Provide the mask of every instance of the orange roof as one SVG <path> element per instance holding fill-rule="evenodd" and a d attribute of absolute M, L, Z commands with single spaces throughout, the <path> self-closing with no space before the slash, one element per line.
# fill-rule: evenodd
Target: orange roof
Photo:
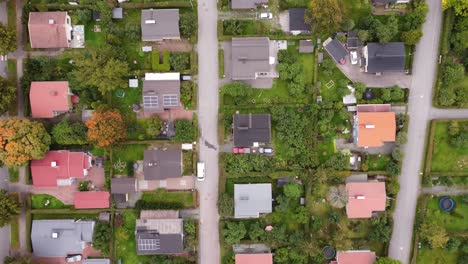
<path fill-rule="evenodd" d="M 67 81 L 41 81 L 39 82 L 31 82 L 30 95 L 29 93 L 32 116 L 34 118 L 52 118 L 56 116 L 55 112 L 66 112 L 70 110 L 71 105 L 69 89 L 69 85 Z"/>
<path fill-rule="evenodd" d="M 372 212 L 385 211 L 386 203 L 386 197 L 385 182 L 351 182 L 346 184 L 346 189 L 348 194 L 347 213 L 348 218 L 369 218 L 372 216 Z"/>
<path fill-rule="evenodd" d="M 31 47 L 34 48 L 68 48 L 69 46 L 68 38 L 67 33 L 68 28 L 67 23 L 67 12 L 30 12 L 28 24 Z"/>
<path fill-rule="evenodd" d="M 273 264 L 273 258 L 271 253 L 266 253 L 268 254 L 236 254 L 235 257 L 235 264 Z"/>
<path fill-rule="evenodd" d="M 394 112 L 357 112 L 357 118 L 358 140 L 357 145 L 360 147 L 377 147 L 382 146 L 384 142 L 394 142 L 396 135 L 396 120 Z"/>
<path fill-rule="evenodd" d="M 86 209 L 105 208 L 109 208 L 109 203 L 110 205 L 109 199 L 110 195 L 109 192 L 105 191 L 91 191 L 87 192 L 78 192 L 74 193 L 74 207 L 78 209 Z"/>
<path fill-rule="evenodd" d="M 376 259 L 376 255 L 375 252 L 369 251 L 338 251 L 336 258 L 336 263 L 341 264 L 370 264 L 374 263 Z"/>

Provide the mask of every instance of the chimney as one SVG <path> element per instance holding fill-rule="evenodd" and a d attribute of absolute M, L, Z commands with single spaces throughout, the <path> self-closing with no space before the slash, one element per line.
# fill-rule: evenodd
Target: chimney
<path fill-rule="evenodd" d="M 57 239 L 58 237 L 58 233 L 57 232 L 53 232 L 51 236 L 53 239 Z"/>
<path fill-rule="evenodd" d="M 365 125 L 365 128 L 371 129 L 375 128 L 375 125 Z"/>
<path fill-rule="evenodd" d="M 52 90 L 48 93 L 52 96 L 56 96 L 57 95 L 57 91 L 56 90 Z"/>
<path fill-rule="evenodd" d="M 145 20 L 145 24 L 154 24 L 157 22 L 154 20 Z"/>
<path fill-rule="evenodd" d="M 54 24 L 54 20 L 53 19 L 49 19 L 48 24 L 49 22 L 49 26 L 50 25 Z"/>
<path fill-rule="evenodd" d="M 357 195 L 356 198 L 358 200 L 365 200 L 366 199 L 364 195 Z"/>
<path fill-rule="evenodd" d="M 51 163 L 51 167 L 55 168 L 56 166 L 57 168 L 57 162 L 56 161 L 52 161 Z"/>

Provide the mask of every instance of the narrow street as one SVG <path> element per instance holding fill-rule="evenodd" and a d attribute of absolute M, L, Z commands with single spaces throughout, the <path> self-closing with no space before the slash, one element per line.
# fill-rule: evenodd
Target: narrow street
<path fill-rule="evenodd" d="M 219 175 L 218 166 L 218 139 L 217 132 L 218 110 L 218 62 L 217 17 L 217 3 L 213 0 L 202 0 L 198 2 L 198 55 L 199 61 L 198 88 L 198 115 L 200 136 L 199 145 L 199 160 L 205 163 L 206 179 L 201 182 L 197 182 L 197 188 L 199 192 L 200 206 L 199 210 L 200 224 L 199 249 L 199 263 L 208 264 L 216 264 L 220 263 L 219 231 L 218 228 L 219 219 L 217 207 Z"/>

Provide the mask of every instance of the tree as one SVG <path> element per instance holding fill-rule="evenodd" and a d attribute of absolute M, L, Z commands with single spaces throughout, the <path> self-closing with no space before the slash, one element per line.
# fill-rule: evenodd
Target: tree
<path fill-rule="evenodd" d="M 398 147 L 395 147 L 391 154 L 393 159 L 396 161 L 401 161 L 403 158 L 403 154 L 401 148 L 397 146 Z"/>
<path fill-rule="evenodd" d="M 4 260 L 4 264 L 34 264 L 34 263 L 31 256 L 7 256 Z"/>
<path fill-rule="evenodd" d="M 455 11 L 455 13 L 459 16 L 464 16 L 464 17 L 468 16 L 468 6 L 466 0 L 443 0 L 442 2 L 444 10 L 445 9 L 452 7 Z"/>
<path fill-rule="evenodd" d="M 401 262 L 397 260 L 392 259 L 387 257 L 379 257 L 374 264 L 401 264 Z"/>
<path fill-rule="evenodd" d="M 451 138 L 450 141 L 451 145 L 458 149 L 467 149 L 468 147 L 468 132 L 466 131 L 463 132 Z"/>
<path fill-rule="evenodd" d="M 180 26 L 179 24 L 181 36 L 184 38 L 191 38 L 195 33 L 197 29 L 197 16 L 195 12 L 183 12 L 180 17 Z"/>
<path fill-rule="evenodd" d="M 303 190 L 302 186 L 294 182 L 291 182 L 283 186 L 283 192 L 285 196 L 291 199 L 297 199 L 301 197 Z"/>
<path fill-rule="evenodd" d="M 450 237 L 446 245 L 446 250 L 450 252 L 454 252 L 458 250 L 462 243 L 463 242 L 459 239 L 455 237 Z"/>
<path fill-rule="evenodd" d="M 402 145 L 407 143 L 407 133 L 403 131 L 401 131 L 397 134 L 396 138 L 396 142 L 398 145 Z"/>
<path fill-rule="evenodd" d="M 289 263 L 289 249 L 287 248 L 280 248 L 276 250 L 274 256 L 274 262 L 277 263 Z"/>
<path fill-rule="evenodd" d="M 78 21 L 84 24 L 86 24 L 91 21 L 92 17 L 92 11 L 88 9 L 77 9 L 76 12 L 77 17 Z"/>
<path fill-rule="evenodd" d="M 51 142 L 51 138 L 41 123 L 19 118 L 9 118 L 0 120 L 0 160 L 9 166 L 22 166 L 32 159 L 42 159 L 47 151 L 49 150 L 49 146 Z"/>
<path fill-rule="evenodd" d="M 345 19 L 344 21 L 343 19 L 342 27 L 343 31 L 348 31 L 354 28 L 355 24 L 354 20 L 352 19 Z"/>
<path fill-rule="evenodd" d="M 380 43 L 385 43 L 389 42 L 397 35 L 399 31 L 398 26 L 398 21 L 395 15 L 390 15 L 388 20 L 386 24 L 382 24 L 377 27 L 376 30 L 376 35 L 379 40 Z"/>
<path fill-rule="evenodd" d="M 448 131 L 450 136 L 455 136 L 459 134 L 460 132 L 460 126 L 458 121 L 456 120 L 451 120 L 449 124 Z"/>
<path fill-rule="evenodd" d="M 265 233 L 266 231 L 261 227 L 259 222 L 254 222 L 256 223 L 251 224 L 249 228 L 249 236 L 250 240 L 255 241 L 262 241 L 264 238 L 265 240 Z"/>
<path fill-rule="evenodd" d="M 381 217 L 377 218 L 373 218 L 371 219 L 372 227 L 371 231 L 369 234 L 369 240 L 375 242 L 379 242 L 386 243 L 390 241 L 391 229 L 391 228 L 388 224 L 388 219 L 385 217 Z"/>
<path fill-rule="evenodd" d="M 227 193 L 223 193 L 219 196 L 218 203 L 218 207 L 219 213 L 221 216 L 228 217 L 233 215 L 234 211 L 234 202 L 232 196 Z"/>
<path fill-rule="evenodd" d="M 0 227 L 2 227 L 10 223 L 15 216 L 19 215 L 19 214 L 21 210 L 21 205 L 13 195 L 8 194 L 6 190 L 0 190 Z"/>
<path fill-rule="evenodd" d="M 339 208 L 345 208 L 343 207 L 347 204 L 348 198 L 347 193 L 345 185 L 344 185 L 337 186 L 331 186 L 329 189 L 328 196 L 327 194 L 327 199 L 332 207 Z"/>
<path fill-rule="evenodd" d="M 362 42 L 366 42 L 369 38 L 369 32 L 366 30 L 359 30 L 357 34 L 357 35 L 360 41 L 361 40 Z"/>
<path fill-rule="evenodd" d="M 381 98 L 382 100 L 387 102 L 391 101 L 392 97 L 391 99 L 391 93 L 390 89 L 386 88 L 382 89 L 381 90 Z"/>
<path fill-rule="evenodd" d="M 109 255 L 109 245 L 112 233 L 110 224 L 106 222 L 101 221 L 97 221 L 94 228 L 93 239 L 93 248 L 94 248 L 100 251 L 105 256 Z"/>
<path fill-rule="evenodd" d="M 9 27 L 4 25 L 0 22 L 0 55 L 5 55 L 16 50 L 17 41 L 16 40 L 16 31 L 13 27 Z"/>
<path fill-rule="evenodd" d="M 342 22 L 342 13 L 341 6 L 337 0 L 312 0 L 311 5 L 311 14 L 315 14 L 305 21 L 312 25 L 318 31 L 324 33 L 328 33 L 336 31 L 340 26 Z"/>
<path fill-rule="evenodd" d="M 448 62 L 444 65 L 442 76 L 443 74 L 443 81 L 445 85 L 450 85 L 456 83 L 460 81 L 464 78 L 465 72 L 465 70 L 462 64 L 453 62 Z"/>
<path fill-rule="evenodd" d="M 401 38 L 403 42 L 407 45 L 413 46 L 417 44 L 423 35 L 423 33 L 421 29 L 416 29 L 418 30 L 413 30 L 402 32 Z"/>
<path fill-rule="evenodd" d="M 150 136 L 151 137 L 155 137 L 160 134 L 162 127 L 163 122 L 162 121 L 158 116 L 153 116 L 147 119 L 147 121 L 146 134 Z"/>
<path fill-rule="evenodd" d="M 388 163 L 386 167 L 386 171 L 389 175 L 393 176 L 397 176 L 400 175 L 400 168 L 399 166 L 396 162 L 392 161 L 388 162 Z"/>
<path fill-rule="evenodd" d="M 299 222 L 297 223 L 306 224 L 309 220 L 309 212 L 307 208 L 303 206 L 298 206 L 294 211 L 295 221 Z"/>
<path fill-rule="evenodd" d="M 53 141 L 61 145 L 82 145 L 87 143 L 86 127 L 80 122 L 72 123 L 65 117 L 62 121 L 53 127 L 51 132 Z"/>
<path fill-rule="evenodd" d="M 9 108 L 12 102 L 16 101 L 17 91 L 16 86 L 13 81 L 5 79 L 0 76 L 0 95 L 1 93 L 0 100 L 0 115 L 4 114 Z"/>
<path fill-rule="evenodd" d="M 169 59 L 170 65 L 173 71 L 180 72 L 182 71 L 187 70 L 190 68 L 190 53 L 188 52 L 172 52 L 170 55 Z"/>
<path fill-rule="evenodd" d="M 366 85 L 362 83 L 354 83 L 353 86 L 355 89 L 355 96 L 357 100 L 362 100 L 364 93 L 366 89 Z"/>
<path fill-rule="evenodd" d="M 331 245 L 332 245 L 338 250 L 348 250 L 352 247 L 353 243 L 346 235 L 346 232 L 344 232 L 340 230 L 336 230 L 331 240 Z"/>
<path fill-rule="evenodd" d="M 419 234 L 420 238 L 428 243 L 433 249 L 446 247 L 445 246 L 449 239 L 449 238 L 446 231 L 444 227 L 433 222 L 425 221 L 419 228 Z"/>
<path fill-rule="evenodd" d="M 223 230 L 223 234 L 225 238 L 226 243 L 231 244 L 238 244 L 245 236 L 247 232 L 246 228 L 243 222 L 237 222 L 239 223 L 233 222 L 226 222 L 225 227 Z"/>
<path fill-rule="evenodd" d="M 176 133 L 174 139 L 174 141 L 179 142 L 192 142 L 196 140 L 197 133 L 196 128 L 193 123 L 189 120 L 176 120 L 174 124 L 175 129 Z"/>
<path fill-rule="evenodd" d="M 127 137 L 127 132 L 125 123 L 120 113 L 116 110 L 108 110 L 100 109 L 93 113 L 92 118 L 86 121 L 86 126 L 88 129 L 87 134 L 88 140 L 94 143 L 98 146 L 104 148 L 110 147 L 114 144 L 123 140 Z"/>
<path fill-rule="evenodd" d="M 395 86 L 391 88 L 390 87 L 391 95 L 391 100 L 395 102 L 396 102 L 400 101 L 404 99 L 405 95 L 404 89 L 399 87 L 400 86 Z"/>

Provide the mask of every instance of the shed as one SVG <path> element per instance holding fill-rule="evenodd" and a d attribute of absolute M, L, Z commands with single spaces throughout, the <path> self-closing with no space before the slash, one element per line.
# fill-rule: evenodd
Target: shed
<path fill-rule="evenodd" d="M 302 53 L 312 53 L 314 50 L 314 45 L 312 40 L 300 40 L 299 43 L 299 52 Z"/>
<path fill-rule="evenodd" d="M 121 7 L 117 8 L 114 8 L 112 11 L 112 18 L 115 19 L 122 19 L 123 17 L 123 8 L 119 8 Z"/>

